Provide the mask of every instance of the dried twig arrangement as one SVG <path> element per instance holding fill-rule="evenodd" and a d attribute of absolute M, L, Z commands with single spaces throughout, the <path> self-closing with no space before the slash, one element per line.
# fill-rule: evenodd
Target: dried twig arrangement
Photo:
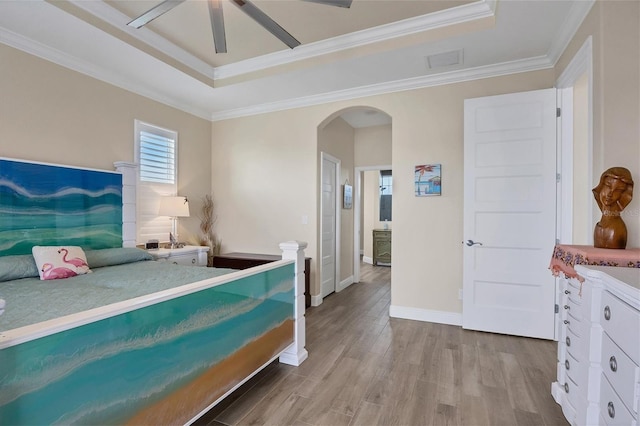
<path fill-rule="evenodd" d="M 216 235 L 214 231 L 214 226 L 217 218 L 215 212 L 215 206 L 211 195 L 206 195 L 203 199 L 200 218 L 201 222 L 200 227 L 202 234 L 199 239 L 200 245 L 211 247 L 208 253 L 208 266 L 212 266 L 213 258 L 216 255 L 220 253 L 221 243 L 220 239 Z"/>

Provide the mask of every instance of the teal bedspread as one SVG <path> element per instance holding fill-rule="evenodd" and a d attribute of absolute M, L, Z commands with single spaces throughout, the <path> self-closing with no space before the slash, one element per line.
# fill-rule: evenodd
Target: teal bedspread
<path fill-rule="evenodd" d="M 234 272 L 232 269 L 198 267 L 178 265 L 166 262 L 142 261 L 93 269 L 92 273 L 65 279 L 42 281 L 38 278 L 27 278 L 0 283 L 0 298 L 6 301 L 5 312 L 0 317 L 0 332 L 95 308 L 198 281 Z"/>

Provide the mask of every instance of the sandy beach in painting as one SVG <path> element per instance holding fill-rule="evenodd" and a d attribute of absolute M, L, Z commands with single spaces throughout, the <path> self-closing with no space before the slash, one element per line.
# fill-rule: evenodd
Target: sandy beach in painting
<path fill-rule="evenodd" d="M 292 343 L 294 320 L 287 320 L 278 327 L 264 334 L 212 367 L 192 382 L 153 405 L 143 410 L 130 419 L 126 424 L 135 425 L 155 425 L 184 424 L 258 368 Z"/>

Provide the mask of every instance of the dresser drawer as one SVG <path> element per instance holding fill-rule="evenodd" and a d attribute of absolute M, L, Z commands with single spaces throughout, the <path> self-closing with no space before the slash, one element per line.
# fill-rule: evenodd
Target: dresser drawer
<path fill-rule="evenodd" d="M 604 332 L 602 343 L 602 347 L 601 366 L 604 374 L 622 401 L 630 411 L 637 413 L 638 409 L 638 379 L 640 376 L 640 369 Z"/>
<path fill-rule="evenodd" d="M 571 378 L 567 376 L 564 385 L 564 390 L 567 397 L 567 401 L 571 404 L 574 408 L 578 402 L 580 393 L 579 392 L 579 387 Z"/>
<path fill-rule="evenodd" d="M 585 362 L 575 358 L 571 352 L 567 352 L 567 355 L 564 361 L 565 370 L 566 374 L 574 383 L 576 387 L 583 389 L 586 385 L 588 372 L 587 371 L 587 366 Z"/>
<path fill-rule="evenodd" d="M 584 347 L 583 340 L 580 336 L 575 333 L 571 327 L 567 327 L 567 333 L 565 339 L 566 351 L 580 361 L 584 360 L 587 353 Z"/>
<path fill-rule="evenodd" d="M 636 365 L 640 364 L 640 346 L 638 342 L 640 338 L 640 312 L 617 298 L 607 291 L 604 291 L 602 295 L 601 308 L 600 312 L 601 324 L 606 333 L 631 359 Z"/>
<path fill-rule="evenodd" d="M 631 413 L 625 406 L 611 386 L 604 374 L 601 376 L 600 393 L 600 414 L 607 425 L 611 426 L 615 425 L 628 426 L 636 426 L 637 422 L 635 417 Z"/>

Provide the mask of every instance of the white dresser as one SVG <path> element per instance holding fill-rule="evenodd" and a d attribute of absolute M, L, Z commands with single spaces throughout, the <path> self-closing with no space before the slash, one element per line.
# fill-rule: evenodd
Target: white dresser
<path fill-rule="evenodd" d="M 181 248 L 169 249 L 148 250 L 155 260 L 162 261 L 166 261 L 177 264 L 195 266 L 207 266 L 207 252 L 209 251 L 209 247 L 203 246 L 185 246 Z"/>
<path fill-rule="evenodd" d="M 575 266 L 576 272 L 586 280 L 581 284 L 576 278 L 566 279 L 561 277 L 561 323 L 558 346 L 557 382 L 552 383 L 552 396 L 561 406 L 565 416 L 571 425 L 638 425 L 640 396 L 640 269 L 623 267 Z"/>

